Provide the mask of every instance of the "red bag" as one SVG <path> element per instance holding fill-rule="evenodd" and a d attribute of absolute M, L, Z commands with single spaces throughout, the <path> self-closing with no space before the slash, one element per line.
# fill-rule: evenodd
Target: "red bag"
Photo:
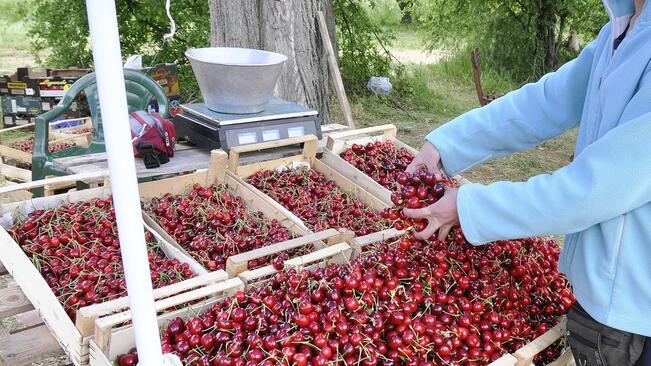
<path fill-rule="evenodd" d="M 154 168 L 159 166 L 168 162 L 170 157 L 174 156 L 174 150 L 176 137 L 175 128 L 171 121 L 163 118 L 156 112 L 149 113 L 144 111 L 138 111 L 130 113 L 130 125 L 132 136 L 132 142 L 135 156 L 143 159 L 147 168 Z"/>

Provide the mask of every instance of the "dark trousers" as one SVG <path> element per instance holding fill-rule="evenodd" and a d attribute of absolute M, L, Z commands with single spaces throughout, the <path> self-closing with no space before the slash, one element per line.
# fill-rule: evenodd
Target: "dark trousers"
<path fill-rule="evenodd" d="M 643 336 L 615 329 L 605 325 L 595 320 L 576 302 L 567 314 L 567 328 L 568 342 L 573 353 L 577 366 L 651 366 L 651 340 Z"/>

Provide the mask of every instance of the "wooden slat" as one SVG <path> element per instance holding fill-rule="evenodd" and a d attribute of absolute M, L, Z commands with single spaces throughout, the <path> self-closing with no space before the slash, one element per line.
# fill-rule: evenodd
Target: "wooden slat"
<path fill-rule="evenodd" d="M 362 253 L 365 247 L 371 244 L 378 243 L 399 237 L 405 234 L 407 232 L 404 230 L 399 230 L 393 228 L 374 233 L 352 239 L 351 244 L 350 244 L 353 251 L 353 257 L 356 257 Z"/>
<path fill-rule="evenodd" d="M 336 154 L 331 151 L 325 150 L 322 156 L 321 161 L 325 164 L 352 181 L 358 186 L 362 188 L 386 204 L 392 206 L 393 204 L 391 200 L 391 191 L 379 184 L 375 180 L 346 161 Z"/>
<path fill-rule="evenodd" d="M 204 186 L 209 186 L 222 183 L 224 182 L 226 170 L 228 165 L 228 154 L 224 151 L 220 149 L 211 151 L 210 160 L 209 162 L 207 178 Z"/>
<path fill-rule="evenodd" d="M 32 154 L 16 149 L 10 147 L 5 145 L 0 145 L 0 154 L 3 158 L 7 158 L 17 160 L 21 162 L 31 164 L 32 160 Z"/>
<path fill-rule="evenodd" d="M 95 320 L 102 316 L 118 311 L 122 311 L 128 307 L 128 295 L 121 298 L 85 307 L 77 310 L 76 317 L 76 325 L 83 337 L 93 335 Z M 156 300 L 183 292 L 207 284 L 226 280 L 228 277 L 227 273 L 223 271 L 217 271 L 208 273 L 173 284 L 153 290 L 154 299 Z"/>
<path fill-rule="evenodd" d="M 0 337 L 0 365 L 15 366 L 29 365 L 34 362 L 40 361 L 48 357 L 63 355 L 63 351 L 60 346 L 45 325 L 36 326 L 4 337 Z"/>
<path fill-rule="evenodd" d="M 35 123 L 29 123 L 27 124 L 13 127 L 5 128 L 1 129 L 0 132 L 1 133 L 23 129 L 30 127 L 34 127 L 35 125 Z"/>
<path fill-rule="evenodd" d="M 284 262 L 286 268 L 297 267 L 305 267 L 315 263 L 323 261 L 327 259 L 334 263 L 347 263 L 351 256 L 352 251 L 350 246 L 345 243 L 338 243 L 299 257 L 292 258 Z M 246 284 L 248 284 L 259 280 L 265 278 L 278 272 L 271 264 L 267 266 L 251 270 L 240 273 L 239 278 Z"/>
<path fill-rule="evenodd" d="M 30 170 L 19 168 L 15 166 L 0 163 L 0 171 L 3 176 L 7 179 L 12 180 L 17 180 L 23 182 L 27 182 L 31 181 L 32 174 Z"/>
<path fill-rule="evenodd" d="M 203 287 L 173 296 L 159 300 L 155 302 L 155 311 L 157 312 L 177 306 L 189 303 L 189 302 L 207 297 L 215 296 L 217 294 L 233 292 L 237 290 L 242 289 L 244 285 L 240 279 L 236 278 L 232 278 L 221 282 Z M 98 329 L 103 329 L 127 322 L 133 318 L 130 309 L 126 311 L 101 318 L 95 322 Z"/>
<path fill-rule="evenodd" d="M 229 171 L 236 173 L 240 167 L 240 153 L 268 150 L 280 147 L 295 145 L 303 143 L 304 145 L 303 152 L 303 156 L 309 157 L 316 155 L 316 147 L 318 140 L 314 135 L 309 135 L 305 136 L 302 136 L 286 139 L 246 145 L 232 147 L 229 153 Z"/>
<path fill-rule="evenodd" d="M 351 110 L 345 90 L 343 82 L 337 61 L 337 56 L 332 45 L 327 27 L 327 23 L 324 15 L 322 11 L 317 11 L 317 18 L 321 38 L 324 45 L 329 65 L 330 71 L 333 77 L 333 82 L 345 121 L 351 128 L 355 128 L 355 124 L 354 124 Z"/>
<path fill-rule="evenodd" d="M 562 318 L 558 324 L 544 334 L 540 336 L 521 348 L 513 354 L 517 361 L 516 366 L 527 366 L 531 365 L 535 356 L 549 346 L 559 339 L 564 336 L 566 328 L 566 318 Z"/>
<path fill-rule="evenodd" d="M 344 151 L 340 149 L 335 149 L 335 144 L 339 143 L 342 145 L 350 139 L 365 136 L 374 136 L 381 133 L 381 137 L 384 139 L 395 139 L 397 132 L 395 125 L 387 124 L 388 125 L 375 126 L 364 128 L 333 133 L 328 136 L 325 148 L 337 154 L 339 154 Z"/>
<path fill-rule="evenodd" d="M 32 305 L 18 286 L 10 286 L 6 288 L 0 289 L 0 319 L 3 319 L 7 317 L 16 315 L 33 309 Z"/>
<path fill-rule="evenodd" d="M 226 270 L 229 275 L 233 276 L 247 270 L 247 265 L 250 260 L 256 259 L 279 253 L 308 244 L 326 240 L 333 237 L 339 237 L 340 233 L 334 229 L 329 229 L 317 233 L 308 235 L 298 238 L 292 239 L 279 243 L 259 248 L 246 252 L 229 257 L 226 263 Z"/>
<path fill-rule="evenodd" d="M 240 191 L 246 190 L 248 194 L 239 194 L 244 198 L 257 204 L 266 209 L 270 208 L 274 211 L 287 218 L 299 228 L 306 232 L 311 233 L 311 231 L 305 225 L 300 218 L 276 201 L 264 193 L 260 191 L 239 177 L 235 176 L 228 172 L 226 177 L 230 177 L 237 182 Z M 271 212 L 262 211 L 266 215 Z"/>
<path fill-rule="evenodd" d="M 50 178 L 8 186 L 0 187 L 0 194 L 8 193 L 19 190 L 28 190 L 36 188 L 43 187 L 50 185 L 54 185 L 68 183 L 73 183 L 77 181 L 85 181 L 96 178 L 100 178 L 102 179 L 109 173 L 106 171 L 95 171 L 93 172 L 83 173 L 72 175 Z"/>

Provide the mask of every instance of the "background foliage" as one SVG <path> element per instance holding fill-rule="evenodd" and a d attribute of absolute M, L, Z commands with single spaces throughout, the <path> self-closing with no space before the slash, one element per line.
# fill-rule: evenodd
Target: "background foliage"
<path fill-rule="evenodd" d="M 117 9 L 123 57 L 133 54 L 143 54 L 143 65 L 147 66 L 159 62 L 175 62 L 179 67 L 184 101 L 197 96 L 198 90 L 188 62 L 184 54 L 187 48 L 209 46 L 210 22 L 207 0 L 176 0 L 171 2 L 171 10 L 177 25 L 176 35 L 170 42 L 162 43 L 162 36 L 169 31 L 169 23 L 161 0 L 125 0 L 117 2 Z M 62 67 L 77 66 L 88 67 L 93 63 L 89 45 L 87 20 L 84 0 L 37 0 L 29 16 L 33 51 L 36 56 L 48 49 L 46 60 L 36 60 L 51 67 Z M 334 0 L 338 43 L 341 54 L 341 68 L 347 85 L 353 92 L 363 90 L 366 82 L 371 75 L 386 75 L 391 67 L 390 58 L 384 46 L 391 42 L 391 33 L 379 27 L 368 15 L 364 1 L 354 0 Z"/>
<path fill-rule="evenodd" d="M 607 19 L 600 0 L 333 0 L 338 44 L 340 52 L 340 65 L 346 86 L 353 95 L 364 93 L 366 82 L 370 76 L 392 76 L 398 85 L 412 85 L 400 80 L 405 74 L 400 64 L 395 62 L 388 51 L 407 13 L 421 32 L 426 35 L 428 46 L 433 49 L 445 49 L 454 56 L 465 57 L 471 48 L 480 47 L 483 69 L 512 79 L 518 83 L 533 80 L 575 56 L 566 46 L 571 31 L 578 33 L 585 42 L 592 40 Z M 175 38 L 166 43 L 162 42 L 162 35 L 170 30 L 161 0 L 122 0 L 117 2 L 123 55 L 142 54 L 145 66 L 161 61 L 178 63 L 180 73 L 184 100 L 197 96 L 197 87 L 187 60 L 183 54 L 186 48 L 208 46 L 210 29 L 207 0 L 172 0 L 172 9 L 178 28 Z M 86 15 L 83 0 L 30 0 L 34 5 L 29 13 L 6 8 L 12 19 L 27 16 L 34 55 L 46 54 L 46 59 L 41 62 L 51 67 L 87 66 L 91 64 Z"/>
<path fill-rule="evenodd" d="M 366 83 L 371 76 L 387 76 L 391 68 L 390 54 L 387 48 L 395 38 L 392 32 L 382 28 L 369 15 L 365 6 L 376 7 L 376 2 L 371 0 L 366 3 L 356 0 L 334 0 L 333 4 L 337 31 L 337 40 L 340 52 L 340 68 L 347 87 L 354 93 L 365 90 Z"/>
<path fill-rule="evenodd" d="M 565 48 L 571 31 L 575 31 L 585 40 L 592 40 L 607 19 L 601 0 L 422 0 L 420 5 L 426 8 L 419 19 L 422 28 L 428 30 L 430 47 L 446 47 L 458 50 L 467 50 L 477 47 L 481 49 L 483 65 L 496 70 L 505 71 L 519 81 L 533 80 L 545 73 L 553 70 L 566 61 L 577 55 Z"/>
<path fill-rule="evenodd" d="M 123 58 L 136 53 L 143 55 L 143 67 L 163 62 L 176 63 L 179 68 L 181 82 L 182 98 L 186 100 L 197 96 L 197 87 L 189 63 L 184 55 L 185 50 L 192 47 L 204 47 L 209 45 L 210 26 L 207 0 L 184 0 L 171 2 L 171 10 L 177 25 L 176 35 L 170 41 L 163 43 L 163 35 L 168 32 L 170 25 L 165 13 L 163 0 L 123 0 L 116 2 Z M 37 0 L 30 16 L 30 28 L 33 50 L 37 56 L 42 50 L 48 50 L 46 59 L 41 61 L 50 67 L 88 66 L 92 65 L 92 56 L 90 51 L 85 2 L 81 0 Z"/>

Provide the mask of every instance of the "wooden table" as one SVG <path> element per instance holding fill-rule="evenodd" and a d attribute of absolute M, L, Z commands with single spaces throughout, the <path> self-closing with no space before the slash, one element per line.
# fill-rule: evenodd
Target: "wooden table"
<path fill-rule="evenodd" d="M 136 159 L 136 170 L 139 178 L 147 178 L 164 175 L 175 174 L 207 168 L 210 155 L 210 150 L 183 144 L 177 144 L 175 154 L 168 163 L 153 169 L 147 169 L 144 165 L 142 159 Z M 55 159 L 53 163 L 55 167 L 62 169 L 72 174 L 89 173 L 101 171 L 108 171 L 107 153 L 97 153 L 87 155 L 68 157 Z M 298 149 L 291 147 L 280 148 L 272 152 L 255 153 L 242 156 L 241 160 L 245 163 L 249 163 L 274 159 L 285 156 L 293 155 Z M 325 144 L 326 138 L 330 133 L 343 131 L 349 127 L 338 124 L 322 125 L 322 132 L 323 138 L 319 141 L 318 153 L 322 152 Z"/>
<path fill-rule="evenodd" d="M 52 357 L 59 357 L 53 363 L 51 358 L 47 364 L 70 365 L 70 361 L 66 359 L 63 351 L 40 318 L 29 301 L 20 289 L 9 276 L 4 266 L 0 262 L 0 277 L 5 276 L 0 283 L 0 319 L 21 317 L 18 322 L 24 327 L 15 331 L 8 331 L 0 323 L 0 366 L 8 365 L 15 366 L 28 365 Z M 167 164 L 155 169 L 146 169 L 140 158 L 136 160 L 138 176 L 142 178 L 208 168 L 210 152 L 195 147 L 179 144 L 174 158 Z M 73 173 L 88 173 L 108 171 L 108 164 L 104 153 L 55 160 L 55 165 Z M 252 152 L 241 156 L 240 160 L 246 163 L 253 163 L 257 161 L 263 161 L 296 154 L 299 148 L 290 147 L 268 152 Z M 322 126 L 323 139 L 319 141 L 318 151 L 322 151 L 325 144 L 326 137 L 331 133 L 345 130 L 349 127 L 342 125 L 334 124 Z"/>

